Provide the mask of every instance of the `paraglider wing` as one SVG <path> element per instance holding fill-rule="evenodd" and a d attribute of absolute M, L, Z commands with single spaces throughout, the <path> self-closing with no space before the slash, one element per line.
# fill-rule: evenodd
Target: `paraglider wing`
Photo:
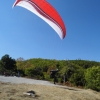
<path fill-rule="evenodd" d="M 66 29 L 64 23 L 62 19 L 58 13 L 51 4 L 50 4 L 45 0 L 16 0 L 13 6 L 20 6 L 25 8 L 32 12 L 41 18 L 46 22 L 57 32 L 61 39 L 63 39 L 66 35 Z"/>

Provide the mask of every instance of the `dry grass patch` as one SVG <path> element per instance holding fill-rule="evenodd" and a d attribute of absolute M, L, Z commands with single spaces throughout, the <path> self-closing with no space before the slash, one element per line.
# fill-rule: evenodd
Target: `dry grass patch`
<path fill-rule="evenodd" d="M 91 90 L 87 89 L 89 90 L 75 88 L 69 87 L 64 87 L 52 86 L 38 85 L 32 84 L 34 85 L 28 84 L 18 84 L 4 83 L 0 83 L 0 100 L 100 100 L 100 92 L 98 92 Z M 36 97 L 34 97 L 23 95 L 24 92 L 30 91 L 31 90 L 35 91 L 36 95 Z"/>

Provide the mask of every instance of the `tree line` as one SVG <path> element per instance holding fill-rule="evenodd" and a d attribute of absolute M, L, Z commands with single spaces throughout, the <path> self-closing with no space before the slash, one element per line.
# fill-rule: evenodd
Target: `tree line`
<path fill-rule="evenodd" d="M 53 80 L 54 79 L 50 78 L 51 70 L 55 70 L 58 69 L 58 71 L 56 75 L 57 78 L 56 81 L 57 82 L 61 84 L 65 84 L 70 86 L 74 86 L 93 89 L 93 90 L 100 91 L 100 62 L 85 60 L 78 59 L 76 60 L 64 60 L 48 59 L 36 58 L 25 60 L 21 57 L 17 59 L 16 60 L 12 58 L 8 55 L 5 55 L 1 58 L 0 63 L 0 74 L 3 74 L 5 72 L 9 73 L 10 76 L 10 72 L 13 76 L 13 74 L 17 76 L 18 72 L 20 72 L 20 76 L 24 77 L 28 77 L 31 78 L 44 80 L 53 81 Z"/>

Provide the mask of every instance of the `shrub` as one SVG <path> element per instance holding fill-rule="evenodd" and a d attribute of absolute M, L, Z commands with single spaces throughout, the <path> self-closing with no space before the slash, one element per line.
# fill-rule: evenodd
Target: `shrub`
<path fill-rule="evenodd" d="M 42 69 L 39 67 L 29 67 L 31 68 L 27 68 L 25 71 L 25 74 L 30 77 L 33 78 L 40 79 L 44 79 L 44 77 Z"/>
<path fill-rule="evenodd" d="M 98 91 L 100 91 L 100 67 L 99 66 L 97 67 L 93 66 L 95 67 L 89 68 L 88 68 L 85 74 L 86 86 L 86 88 L 88 88 Z"/>
<path fill-rule="evenodd" d="M 76 72 L 73 73 L 70 78 L 69 81 L 75 85 L 76 86 L 84 86 L 85 84 L 84 71 L 84 69 L 79 68 L 81 69 L 76 69 Z"/>

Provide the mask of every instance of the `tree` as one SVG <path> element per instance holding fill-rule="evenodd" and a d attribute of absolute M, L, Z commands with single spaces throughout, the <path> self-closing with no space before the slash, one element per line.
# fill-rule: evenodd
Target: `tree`
<path fill-rule="evenodd" d="M 40 79 L 44 79 L 44 75 L 42 70 L 41 67 L 33 67 L 35 66 L 28 68 L 25 70 L 25 74 L 30 77 L 33 78 Z"/>
<path fill-rule="evenodd" d="M 12 71 L 16 70 L 16 63 L 15 59 L 13 59 L 7 54 L 3 56 L 2 56 L 1 60 L 0 65 L 3 65 L 1 66 L 7 70 L 11 70 Z"/>
<path fill-rule="evenodd" d="M 88 68 L 85 74 L 86 86 L 86 88 L 90 88 L 97 91 L 100 91 L 100 66 L 95 67 L 94 65 L 92 68 Z"/>
<path fill-rule="evenodd" d="M 17 57 L 17 61 L 24 61 L 24 58 L 23 57 L 19 57 L 18 59 Z"/>
<path fill-rule="evenodd" d="M 76 86 L 84 86 L 85 84 L 84 71 L 84 69 L 80 68 L 76 69 L 76 70 L 71 76 L 69 80 L 69 81 L 75 85 Z"/>
<path fill-rule="evenodd" d="M 2 75 L 4 73 L 5 69 L 3 66 L 3 64 L 0 60 L 0 74 Z"/>
<path fill-rule="evenodd" d="M 20 57 L 16 59 L 16 62 L 17 70 L 23 70 L 24 72 L 25 68 L 22 66 L 25 66 L 25 62 L 24 58 Z"/>

